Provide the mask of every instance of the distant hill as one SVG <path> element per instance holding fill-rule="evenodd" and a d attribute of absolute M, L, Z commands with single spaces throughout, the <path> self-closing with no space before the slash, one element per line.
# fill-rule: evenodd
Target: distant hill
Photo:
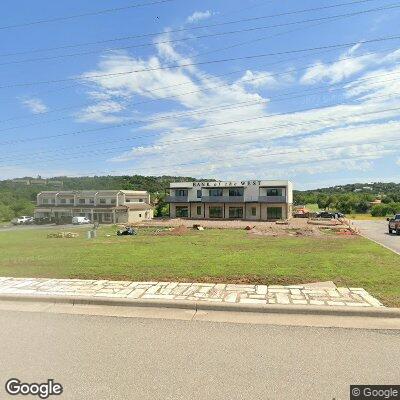
<path fill-rule="evenodd" d="M 164 215 L 168 213 L 166 205 L 163 201 L 165 191 L 171 182 L 178 181 L 196 181 L 192 177 L 127 175 L 122 176 L 68 177 L 61 176 L 45 179 L 38 177 L 25 177 L 17 179 L 0 181 L 0 221 L 8 220 L 17 215 L 32 215 L 37 193 L 47 190 L 79 190 L 104 189 L 147 190 L 151 195 L 152 201 L 156 203 L 156 215 Z M 306 204 L 318 204 L 319 208 L 330 208 L 347 213 L 354 212 L 368 212 L 375 207 L 374 211 L 386 215 L 399 208 L 400 198 L 400 183 L 388 183 L 376 182 L 374 183 L 358 183 L 294 192 L 294 201 L 295 205 Z M 372 207 L 370 203 L 377 198 L 389 206 L 376 206 Z M 214 179 L 201 179 L 201 181 L 211 181 Z"/>
<path fill-rule="evenodd" d="M 400 193 L 400 183 L 388 182 L 390 183 L 378 182 L 372 183 L 356 183 L 352 184 L 340 185 L 324 188 L 302 191 L 298 191 L 304 193 L 321 193 L 330 194 L 353 193 L 367 193 L 377 195 L 386 195 L 390 193 Z"/>
<path fill-rule="evenodd" d="M 37 194 L 42 191 L 57 190 L 90 190 L 94 189 L 105 190 L 114 189 L 137 190 L 145 190 L 149 192 L 153 201 L 158 202 L 158 208 L 160 213 L 166 213 L 165 206 L 161 201 L 165 194 L 165 189 L 169 187 L 170 182 L 179 181 L 192 181 L 197 179 L 190 177 L 162 176 L 148 176 L 135 175 L 131 176 L 111 176 L 77 177 L 73 178 L 60 176 L 46 179 L 39 177 L 24 177 L 16 179 L 0 181 L 0 221 L 6 221 L 18 215 L 32 215 L 36 199 Z M 164 207 L 163 211 L 160 210 Z"/>

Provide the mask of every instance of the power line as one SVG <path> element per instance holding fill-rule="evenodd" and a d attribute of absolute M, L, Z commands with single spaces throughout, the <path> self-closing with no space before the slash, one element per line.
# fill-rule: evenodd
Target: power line
<path fill-rule="evenodd" d="M 226 86 L 228 84 L 226 83 L 215 86 L 179 94 L 175 95 L 167 96 L 161 98 L 146 100 L 134 103 L 133 106 L 155 102 L 155 101 L 166 100 L 173 98 L 202 92 L 206 92 L 213 89 Z M 67 116 L 51 120 L 39 121 L 35 123 L 31 123 L 17 126 L 0 129 L 0 132 L 15 129 L 28 127 L 42 124 L 43 123 L 54 122 L 70 118 L 70 116 Z M 45 112 L 37 115 L 39 116 L 60 111 L 82 107 L 91 106 L 93 103 L 83 103 L 83 104 L 60 108 Z M 299 69 L 294 69 L 281 73 L 270 74 L 269 77 L 274 77 L 283 75 L 287 75 L 291 73 L 309 69 L 319 64 L 314 62 L 314 64 L 308 65 Z M 360 55 L 340 58 L 341 60 L 352 59 L 363 57 L 367 55 L 381 53 L 379 52 L 368 52 Z M 33 116 L 20 116 L 1 121 L 0 123 L 2 123 L 17 119 L 31 118 Z M 262 77 L 253 77 L 255 78 L 243 79 L 242 83 L 253 82 L 264 78 Z M 382 74 L 376 75 L 376 77 L 396 74 L 397 72 Z M 152 94 L 156 90 L 168 88 L 168 86 L 166 87 L 157 89 L 150 91 L 144 91 Z M 338 62 L 335 59 L 334 61 L 324 63 L 327 65 Z M 360 78 L 349 82 L 358 81 L 364 81 Z M 87 113 L 95 113 L 98 111 L 87 111 Z"/>
<path fill-rule="evenodd" d="M 198 36 L 166 40 L 142 44 L 136 44 L 127 46 L 98 50 L 94 50 L 76 53 L 64 54 L 51 56 L 9 61 L 0 63 L 1 66 L 31 62 L 56 60 L 58 59 L 104 53 L 105 52 L 112 52 L 118 50 L 123 50 L 141 47 L 152 46 L 162 44 L 180 42 L 190 40 L 196 40 L 200 39 L 248 32 L 286 26 L 301 24 L 311 22 L 321 21 L 325 22 L 345 17 L 350 17 L 364 14 L 372 12 L 392 9 L 400 7 L 400 5 L 392 5 L 385 7 L 380 7 L 372 9 L 349 13 L 341 14 L 325 17 L 316 18 L 290 22 L 279 24 L 248 28 L 237 30 L 207 34 Z M 254 42 L 254 40 L 240 44 L 236 44 L 227 48 L 229 48 Z M 222 49 L 218 49 L 210 52 L 220 51 Z M 288 33 L 284 32 L 282 33 L 278 33 L 277 35 Z M 255 40 L 262 40 L 263 38 Z M 204 54 L 210 53 L 209 51 Z"/>
<path fill-rule="evenodd" d="M 291 92 L 276 96 L 271 97 L 266 100 L 248 101 L 238 102 L 210 108 L 202 108 L 185 112 L 170 114 L 164 117 L 145 120 L 145 121 L 136 120 L 135 123 L 147 123 L 156 122 L 160 120 L 171 119 L 182 117 L 188 117 L 199 114 L 199 113 L 203 115 L 206 112 L 220 111 L 265 104 L 270 103 L 271 101 L 275 102 L 291 100 L 318 94 L 326 94 L 325 90 L 315 91 L 311 91 L 315 89 L 311 89 L 299 92 Z M 341 83 L 339 88 L 330 89 L 330 93 L 342 89 L 346 85 L 355 82 L 359 83 L 374 78 L 391 75 L 399 75 L 399 72 L 395 71 L 390 73 L 381 74 L 363 79 L 362 78 Z M 6 128 L 0 129 L 0 133 L 14 129 L 28 127 L 38 125 L 42 123 L 55 122 L 69 118 L 70 117 L 62 117 L 57 119 L 48 121 L 41 121 L 38 123 L 28 124 L 20 126 Z M 396 78 L 380 81 L 375 81 L 375 83 L 382 83 L 399 80 Z M 287 97 L 292 94 L 296 96 Z M 304 94 L 307 91 L 312 93 Z M 93 111 L 94 114 L 97 111 Z"/>
<path fill-rule="evenodd" d="M 252 155 L 250 159 L 257 158 L 284 155 L 296 154 L 310 152 L 317 152 L 322 150 L 326 150 L 359 146 L 363 146 L 373 144 L 377 144 L 400 141 L 400 137 L 395 139 L 386 139 L 355 144 L 335 145 L 331 146 L 319 147 L 315 147 L 297 148 L 292 151 L 284 151 L 259 155 Z M 170 164 L 158 165 L 150 167 L 145 167 L 141 169 L 149 170 L 172 167 L 191 166 L 195 166 L 201 164 L 206 164 L 211 162 L 209 160 L 205 161 L 190 162 L 188 163 Z M 220 160 L 218 161 L 222 163 L 227 161 L 231 164 L 238 160 L 249 159 L 249 156 L 245 156 L 241 157 L 235 157 L 234 161 L 233 159 Z M 364 153 L 359 156 L 351 156 L 352 159 L 365 158 L 371 156 L 376 156 L 377 152 L 372 153 Z M 102 171 L 86 173 L 86 175 L 90 175 L 94 174 L 116 172 L 115 171 Z M 342 156 L 337 159 L 326 159 L 322 161 L 334 161 L 338 160 L 349 159 Z M 380 150 L 383 152 L 387 152 L 389 150 Z M 308 161 L 304 163 L 311 163 L 313 161 Z M 315 160 L 316 162 L 320 162 L 322 160 Z M 13 166 L 18 166 L 18 164 L 14 164 Z M 140 168 L 135 168 L 140 170 Z"/>
<path fill-rule="evenodd" d="M 370 43 L 383 42 L 381 41 L 395 40 L 400 39 L 400 36 L 388 36 L 390 37 L 385 37 L 355 42 L 350 42 L 332 45 L 321 46 L 310 48 L 291 50 L 280 52 L 269 53 L 221 59 L 209 61 L 186 63 L 165 66 L 152 68 L 146 68 L 124 72 L 107 74 L 87 75 L 85 77 L 73 78 L 67 78 L 55 80 L 42 81 L 19 83 L 12 84 L 10 85 L 0 86 L 1 89 L 16 87 L 30 86 L 34 85 L 54 83 L 98 78 L 122 76 L 135 73 L 156 71 L 160 70 L 182 68 L 192 66 L 211 64 L 233 61 L 251 59 L 272 56 L 306 52 L 316 50 L 320 50 L 345 47 Z"/>
<path fill-rule="evenodd" d="M 307 126 L 326 121 L 334 123 L 341 120 L 337 118 L 323 118 L 323 119 L 294 123 L 279 124 L 269 129 L 261 128 L 214 135 L 202 136 L 190 139 L 190 143 L 200 141 L 211 139 L 219 139 L 233 136 L 237 136 L 249 133 L 254 133 L 259 132 L 266 133 L 272 131 L 272 132 L 279 128 L 293 128 Z M 103 149 L 97 151 L 92 149 L 93 144 L 88 145 L 74 146 L 74 148 L 81 148 L 90 147 L 91 149 L 90 153 L 85 153 L 85 157 L 95 156 L 112 153 L 116 150 L 123 150 L 130 151 L 124 146 L 110 147 L 105 150 Z M 350 118 L 354 118 L 362 116 L 384 113 L 400 110 L 400 107 L 395 107 L 393 108 L 385 109 L 377 111 L 364 112 L 351 115 Z M 45 151 L 27 154 L 29 155 L 23 154 L 24 160 L 34 157 L 35 161 L 39 160 L 50 161 L 58 160 L 60 157 L 47 159 L 38 157 L 38 155 L 48 153 Z M 166 141 L 165 141 L 157 146 L 163 147 L 188 142 L 188 138 Z M 197 150 L 205 149 L 202 145 L 201 147 L 193 147 L 190 149 Z M 282 139 L 282 136 L 270 139 L 270 141 L 278 140 Z M 133 137 L 131 138 L 121 139 L 124 141 L 136 139 L 139 137 Z M 71 158 L 64 158 L 65 154 L 71 154 L 63 152 L 63 160 L 70 160 Z M 0 161 L 6 161 L 9 159 L 2 157 Z M 81 158 L 81 155 L 77 155 L 71 159 L 77 158 Z M 10 160 L 15 160 L 15 155 L 10 157 Z M 110 142 L 101 142 L 97 144 L 104 144 Z M 143 136 L 140 138 L 146 138 L 149 136 Z M 169 151 L 168 154 L 175 154 Z"/>
<path fill-rule="evenodd" d="M 317 11 L 339 7 L 370 2 L 375 0 L 357 0 L 357 1 L 335 4 L 327 6 L 317 7 L 280 13 L 261 16 L 217 23 L 183 28 L 168 31 L 168 33 L 175 33 L 214 27 L 246 22 L 250 22 L 265 19 L 291 15 L 313 11 Z M 25 54 L 39 52 L 43 52 L 68 48 L 92 45 L 124 40 L 140 38 L 165 34 L 165 31 L 159 31 L 144 34 L 132 35 L 107 39 L 103 40 L 97 41 L 66 45 L 43 49 L 36 49 L 19 52 L 0 54 L 0 56 L 8 56 Z M 174 0 L 165 0 L 169 2 Z"/>
<path fill-rule="evenodd" d="M 57 17 L 49 19 L 46 19 L 17 24 L 5 26 L 1 26 L 0 29 L 1 30 L 30 26 L 37 25 L 45 23 L 56 22 L 74 19 L 89 16 L 93 16 L 125 10 L 130 9 L 153 5 L 161 4 L 171 2 L 176 0 L 159 0 L 150 2 L 143 3 L 139 3 L 126 6 L 122 7 L 118 7 L 100 10 L 92 12 L 88 12 L 74 15 Z"/>
<path fill-rule="evenodd" d="M 200 126 L 201 127 L 190 128 L 191 131 L 199 130 L 212 127 L 228 125 L 233 123 L 244 122 L 263 119 L 273 118 L 281 116 L 289 115 L 301 112 L 305 112 L 317 110 L 321 110 L 335 106 L 347 104 L 351 103 L 355 101 L 351 99 L 345 102 L 336 103 L 321 107 L 316 107 L 297 110 L 293 110 L 288 112 L 265 115 L 246 119 L 235 120 Z M 27 142 L 31 142 L 41 140 L 51 139 L 61 137 L 78 135 L 82 133 L 90 134 L 96 132 L 113 128 L 123 127 L 130 126 L 138 122 L 134 121 L 128 123 L 118 124 L 111 127 L 110 126 L 95 128 L 91 128 L 72 132 L 25 139 L 17 139 L 12 141 L 4 142 L 0 142 L 1 145 L 9 144 L 13 144 Z M 380 96 L 376 96 L 375 99 L 382 98 L 392 97 L 393 96 L 384 95 Z M 189 128 L 183 128 L 175 130 L 176 133 L 182 130 L 186 130 Z M 158 122 L 156 119 L 150 122 Z M 145 121 L 143 122 L 147 123 L 150 121 Z M 151 135 L 146 135 L 147 137 Z"/>
<path fill-rule="evenodd" d="M 71 109 L 88 106 L 92 105 L 91 101 L 90 103 L 83 103 L 76 105 L 49 110 L 36 115 L 24 115 L 12 117 L 4 120 L 1 120 L 0 123 L 8 122 L 12 120 L 32 118 L 38 118 L 48 114 L 60 111 L 65 111 Z M 157 101 L 170 99 L 191 94 L 202 92 L 221 87 L 226 86 L 226 82 L 222 84 L 193 91 L 180 93 L 176 95 L 165 96 L 154 99 L 144 100 L 139 102 L 135 102 L 133 105 L 145 104 Z M 164 86 L 150 90 L 140 89 L 144 92 L 152 95 L 158 91 L 180 86 L 184 86 L 194 83 L 191 81 L 182 83 Z M 358 55 L 354 55 L 347 57 L 342 57 L 341 60 L 354 59 L 367 56 L 367 55 L 383 53 L 389 51 L 399 48 L 397 46 L 376 52 L 368 52 Z M 308 69 L 319 64 L 317 63 L 313 63 L 301 68 L 288 70 L 285 72 L 270 74 L 271 77 L 279 76 Z M 264 64 L 260 67 L 265 67 L 275 65 L 284 62 L 298 60 L 299 57 L 293 57 L 271 63 Z M 226 73 L 213 75 L 213 78 L 217 78 L 234 74 L 248 70 L 248 67 Z M 242 82 L 250 82 L 262 79 L 255 77 L 256 78 L 243 79 Z M 330 49 L 322 51 L 313 54 L 316 55 L 328 52 L 333 50 Z M 326 65 L 338 62 L 336 58 L 335 60 L 325 62 Z M 130 96 L 115 96 L 124 98 Z M 73 85 L 74 87 L 81 84 Z M 62 90 L 63 88 L 58 88 Z"/>

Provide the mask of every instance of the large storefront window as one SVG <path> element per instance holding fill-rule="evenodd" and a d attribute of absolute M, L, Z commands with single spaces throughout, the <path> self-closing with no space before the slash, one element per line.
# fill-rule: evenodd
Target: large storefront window
<path fill-rule="evenodd" d="M 213 188 L 215 189 L 209 189 L 209 195 L 210 197 L 214 197 L 223 196 L 223 190 L 218 188 Z"/>
<path fill-rule="evenodd" d="M 282 219 L 282 207 L 268 207 L 267 210 L 267 219 L 270 220 L 278 219 Z"/>
<path fill-rule="evenodd" d="M 282 188 L 270 188 L 268 189 L 267 190 L 267 196 L 281 196 L 283 195 L 283 191 Z"/>
<path fill-rule="evenodd" d="M 175 196 L 180 197 L 186 197 L 188 194 L 188 190 L 184 189 L 177 189 L 179 190 L 175 190 Z"/>
<path fill-rule="evenodd" d="M 221 207 L 216 206 L 214 207 L 210 207 L 209 210 L 209 217 L 212 218 L 223 218 L 223 208 Z"/>
<path fill-rule="evenodd" d="M 176 216 L 179 217 L 188 217 L 188 207 L 186 206 L 176 206 Z"/>
<path fill-rule="evenodd" d="M 229 191 L 229 195 L 230 197 L 235 196 L 243 196 L 244 192 L 244 189 L 242 188 L 230 188 Z"/>
<path fill-rule="evenodd" d="M 243 207 L 229 207 L 229 218 L 235 218 L 239 219 L 243 218 Z"/>

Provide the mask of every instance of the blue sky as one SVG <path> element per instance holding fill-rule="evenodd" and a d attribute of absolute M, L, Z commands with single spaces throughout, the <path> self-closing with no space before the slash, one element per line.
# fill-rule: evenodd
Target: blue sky
<path fill-rule="evenodd" d="M 389 1 L 373 0 L 316 10 L 308 10 L 352 2 L 348 0 L 263 1 L 257 0 L 172 1 L 100 14 L 20 26 L 16 25 L 128 6 L 140 2 L 118 1 L 16 1 L 3 4 L 0 25 L 0 179 L 28 176 L 69 176 L 115 174 L 173 175 L 223 179 L 291 179 L 299 189 L 334 185 L 358 181 L 400 181 L 400 39 L 388 37 L 399 36 L 400 5 Z"/>

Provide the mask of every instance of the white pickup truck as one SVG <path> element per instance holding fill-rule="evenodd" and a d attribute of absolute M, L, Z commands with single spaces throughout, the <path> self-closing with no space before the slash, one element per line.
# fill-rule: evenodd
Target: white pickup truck
<path fill-rule="evenodd" d="M 394 232 L 400 235 L 400 214 L 396 214 L 392 219 L 387 218 L 388 224 L 388 229 L 389 233 L 393 233 Z"/>

